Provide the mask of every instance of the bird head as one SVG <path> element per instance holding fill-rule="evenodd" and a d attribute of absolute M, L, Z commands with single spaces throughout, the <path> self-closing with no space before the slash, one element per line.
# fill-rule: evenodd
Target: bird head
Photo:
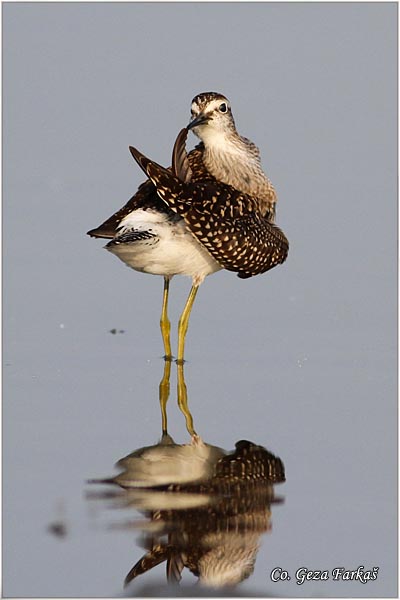
<path fill-rule="evenodd" d="M 236 132 L 235 123 L 233 118 L 229 101 L 226 97 L 221 94 L 213 92 L 206 92 L 198 95 L 192 100 L 191 111 L 192 118 L 187 128 L 193 130 L 194 134 L 198 137 L 205 143 L 214 141 L 217 139 L 221 139 Z"/>

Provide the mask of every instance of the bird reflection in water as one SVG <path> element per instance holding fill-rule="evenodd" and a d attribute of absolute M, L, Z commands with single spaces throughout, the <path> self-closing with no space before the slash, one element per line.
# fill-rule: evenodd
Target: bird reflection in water
<path fill-rule="evenodd" d="M 170 582 L 178 582 L 185 567 L 195 575 L 203 585 L 218 587 L 237 584 L 250 576 L 253 571 L 262 533 L 267 532 L 271 527 L 271 505 L 274 501 L 273 484 L 284 481 L 284 471 L 282 461 L 262 447 L 247 441 L 241 441 L 236 444 L 236 450 L 221 457 L 215 462 L 208 479 L 204 479 L 200 482 L 182 484 L 172 483 L 167 487 L 169 506 L 144 511 L 152 526 L 145 536 L 146 554 L 135 564 L 126 577 L 125 584 L 161 563 L 166 561 L 167 577 Z M 210 446 L 216 458 L 220 449 Z"/>
<path fill-rule="evenodd" d="M 177 363 L 177 400 L 179 408 L 184 416 L 187 430 L 192 437 L 192 438 L 198 438 L 194 428 L 193 418 L 189 409 L 188 404 L 187 385 L 186 387 L 184 372 L 184 363 Z M 164 371 L 163 376 L 159 385 L 159 397 L 162 420 L 162 434 L 167 435 L 167 414 L 166 410 L 167 404 L 169 398 L 170 390 L 171 360 L 167 359 L 164 360 Z"/>
<path fill-rule="evenodd" d="M 182 394 L 179 405 L 185 416 L 187 428 L 191 435 L 190 444 L 176 444 L 167 431 L 167 417 L 166 408 L 169 392 L 170 361 L 166 361 L 163 378 L 160 384 L 160 400 L 163 432 L 161 441 L 157 444 L 139 449 L 118 461 L 117 466 L 122 470 L 115 477 L 91 482 L 113 484 L 123 489 L 112 497 L 118 508 L 139 510 L 145 519 L 130 520 L 122 526 L 142 530 L 145 553 L 130 570 L 125 580 L 125 585 L 162 563 L 166 563 L 167 580 L 172 583 L 180 581 L 185 568 L 195 575 L 202 585 L 215 587 L 234 586 L 250 576 L 253 572 L 261 535 L 271 529 L 271 504 L 283 501 L 274 495 L 274 485 L 285 481 L 284 465 L 281 460 L 263 447 L 243 440 L 236 443 L 234 451 L 228 452 L 216 446 L 205 443 L 194 431 L 193 421 L 188 407 L 183 365 L 178 365 L 178 389 Z M 108 494 L 91 494 L 97 498 L 108 498 Z"/>

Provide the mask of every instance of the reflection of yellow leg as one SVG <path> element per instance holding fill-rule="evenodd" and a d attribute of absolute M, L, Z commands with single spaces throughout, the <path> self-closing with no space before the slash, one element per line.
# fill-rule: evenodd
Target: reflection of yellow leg
<path fill-rule="evenodd" d="M 184 348 L 186 332 L 187 332 L 189 319 L 191 310 L 198 290 L 199 285 L 193 285 L 190 291 L 188 298 L 181 316 L 179 321 L 178 330 L 178 355 L 177 360 L 178 364 L 183 362 L 184 358 Z"/>
<path fill-rule="evenodd" d="M 195 436 L 197 435 L 194 429 L 193 419 L 188 407 L 187 392 L 184 376 L 184 368 L 182 362 L 178 362 L 177 365 L 177 379 L 178 383 L 177 390 L 178 401 L 178 405 L 185 418 L 186 422 L 186 426 L 188 431 L 191 436 Z"/>
<path fill-rule="evenodd" d="M 166 406 L 168 401 L 170 390 L 170 384 L 171 360 L 165 360 L 164 367 L 164 372 L 163 377 L 159 385 L 159 398 L 161 410 L 162 420 L 162 431 L 163 435 L 167 435 L 167 419 Z"/>
<path fill-rule="evenodd" d="M 164 287 L 163 298 L 162 311 L 161 315 L 160 324 L 163 341 L 164 346 L 165 354 L 164 358 L 171 360 L 172 356 L 170 340 L 170 322 L 168 316 L 168 303 L 169 281 L 169 277 L 164 277 Z"/>

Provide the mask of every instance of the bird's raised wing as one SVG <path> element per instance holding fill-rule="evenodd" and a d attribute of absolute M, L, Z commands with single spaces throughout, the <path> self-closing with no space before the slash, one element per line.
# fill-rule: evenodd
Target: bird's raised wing
<path fill-rule="evenodd" d="M 191 179 L 193 174 L 190 165 L 186 149 L 186 143 L 188 132 L 188 128 L 183 128 L 180 132 L 177 137 L 173 148 L 172 159 L 172 171 L 181 181 L 185 182 L 189 182 Z"/>
<path fill-rule="evenodd" d="M 161 201 L 156 192 L 156 189 L 152 181 L 148 180 L 139 186 L 137 191 L 123 207 L 116 212 L 98 227 L 87 232 L 91 237 L 113 238 L 120 222 L 125 217 L 133 210 L 139 209 L 144 207 L 149 208 L 154 208 L 160 212 L 167 211 L 167 205 Z M 192 171 L 186 150 L 186 142 L 188 131 L 185 127 L 180 132 L 177 137 L 174 145 L 172 157 L 172 170 L 181 181 L 189 182 L 192 176 Z M 139 156 L 146 157 L 131 147 L 130 149 L 134 157 L 142 168 Z M 196 153 L 192 160 L 199 160 Z"/>

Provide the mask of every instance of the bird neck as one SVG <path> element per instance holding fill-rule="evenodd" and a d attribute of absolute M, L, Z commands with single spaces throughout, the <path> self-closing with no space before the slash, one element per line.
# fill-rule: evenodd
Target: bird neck
<path fill-rule="evenodd" d="M 237 134 L 237 132 L 227 134 L 224 132 L 215 132 L 209 131 L 206 135 L 202 135 L 204 146 L 203 161 L 206 168 L 217 180 L 229 185 L 240 191 L 253 195 L 257 195 L 269 182 L 261 167 L 258 151 L 255 146 Z"/>

